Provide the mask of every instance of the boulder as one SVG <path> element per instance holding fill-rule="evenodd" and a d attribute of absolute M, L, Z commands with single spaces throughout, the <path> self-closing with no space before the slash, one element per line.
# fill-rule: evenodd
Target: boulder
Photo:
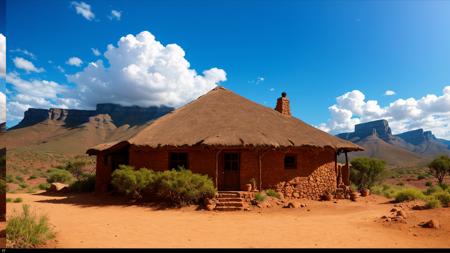
<path fill-rule="evenodd" d="M 67 184 L 59 183 L 51 183 L 49 190 L 51 192 L 63 192 L 68 190 L 68 186 Z"/>
<path fill-rule="evenodd" d="M 429 220 L 430 221 L 420 223 L 419 226 L 423 227 L 424 228 L 434 228 L 438 229 L 440 226 L 439 222 L 436 220 L 433 219 Z"/>
<path fill-rule="evenodd" d="M 284 208 L 298 208 L 300 207 L 300 203 L 299 203 L 295 201 L 290 201 L 286 204 L 285 204 Z"/>
<path fill-rule="evenodd" d="M 399 217 L 407 218 L 407 216 L 405 212 L 406 211 L 400 210 L 396 212 L 396 216 Z"/>
<path fill-rule="evenodd" d="M 206 205 L 206 210 L 211 211 L 213 211 L 215 209 L 216 205 L 214 204 L 210 204 Z"/>

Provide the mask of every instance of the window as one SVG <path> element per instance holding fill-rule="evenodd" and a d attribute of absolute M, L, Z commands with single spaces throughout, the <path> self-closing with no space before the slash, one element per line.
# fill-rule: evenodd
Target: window
<path fill-rule="evenodd" d="M 240 160 L 239 153 L 224 153 L 224 170 L 231 170 L 235 171 L 239 170 L 240 162 Z"/>
<path fill-rule="evenodd" d="M 285 169 L 296 169 L 297 165 L 297 162 L 296 155 L 286 155 L 284 159 L 284 165 Z"/>
<path fill-rule="evenodd" d="M 179 166 L 181 166 L 187 169 L 189 168 L 188 159 L 188 154 L 184 152 L 172 152 L 170 153 L 169 154 L 169 169 L 179 169 Z"/>

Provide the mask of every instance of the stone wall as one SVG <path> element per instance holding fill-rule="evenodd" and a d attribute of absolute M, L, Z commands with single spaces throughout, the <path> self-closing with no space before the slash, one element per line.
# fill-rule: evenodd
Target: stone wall
<path fill-rule="evenodd" d="M 278 193 L 282 193 L 285 198 L 304 198 L 308 199 L 319 200 L 326 192 L 333 194 L 336 190 L 337 185 L 336 180 L 336 175 L 334 167 L 334 163 L 328 163 L 321 166 L 312 172 L 309 176 L 305 177 L 296 177 L 291 180 L 287 181 L 283 181 L 274 186 Z"/>

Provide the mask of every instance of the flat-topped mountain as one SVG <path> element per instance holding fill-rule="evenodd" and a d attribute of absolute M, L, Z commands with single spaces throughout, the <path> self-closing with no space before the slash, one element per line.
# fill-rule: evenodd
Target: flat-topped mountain
<path fill-rule="evenodd" d="M 79 154 L 83 154 L 87 148 L 105 142 L 125 139 L 131 136 L 150 123 L 154 120 L 172 111 L 174 108 L 164 106 L 158 107 L 154 106 L 145 108 L 136 106 L 123 106 L 115 104 L 98 104 L 95 110 L 62 109 L 60 108 L 40 109 L 30 108 L 24 114 L 24 118 L 19 124 L 9 129 L 5 133 L 0 136 L 0 142 L 5 144 L 9 148 L 14 148 L 25 147 L 28 149 L 47 152 Z"/>
<path fill-rule="evenodd" d="M 42 109 L 30 108 L 24 113 L 24 117 L 19 124 L 10 129 L 16 129 L 31 126 L 46 120 L 51 120 L 63 122 L 66 127 L 75 127 L 87 122 L 89 122 L 90 117 L 100 114 L 105 114 L 109 115 L 116 126 L 121 126 L 127 124 L 131 126 L 140 125 L 157 118 L 173 110 L 175 108 L 164 106 L 141 107 L 137 106 L 122 106 L 117 104 L 107 103 L 102 104 L 98 104 L 95 110 L 64 109 L 58 108 Z"/>
<path fill-rule="evenodd" d="M 366 156 L 379 158 L 385 160 L 389 165 L 396 166 L 416 166 L 424 163 L 434 157 L 441 154 L 450 154 L 450 148 L 449 141 L 436 138 L 431 131 L 425 131 L 422 129 L 418 129 L 395 135 L 393 135 L 390 127 L 388 121 L 383 119 L 355 125 L 355 131 L 350 133 L 341 133 L 336 136 L 353 142 L 365 148 L 365 151 L 352 154 L 354 156 Z"/>

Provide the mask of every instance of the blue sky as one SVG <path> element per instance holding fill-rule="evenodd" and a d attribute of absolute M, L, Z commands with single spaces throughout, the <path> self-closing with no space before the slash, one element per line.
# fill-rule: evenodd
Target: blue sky
<path fill-rule="evenodd" d="M 58 104 L 55 99 L 69 97 L 76 100 L 77 87 L 90 76 L 88 72 L 76 80 L 66 77 L 83 71 L 89 63 L 101 59 L 107 69 L 108 61 L 103 54 L 109 43 L 117 47 L 120 37 L 130 34 L 135 35 L 147 30 L 163 45 L 175 43 L 184 50 L 186 59 L 198 74 L 212 68 L 222 69 L 226 74 L 226 81 L 219 82 L 224 86 L 256 102 L 272 107 L 282 91 L 286 91 L 291 101 L 291 110 L 295 116 L 313 125 L 334 133 L 350 130 L 354 124 L 381 117 L 391 119 L 395 132 L 421 127 L 432 130 L 442 137 L 450 137 L 449 127 L 450 111 L 450 87 L 448 97 L 445 89 L 450 83 L 450 2 L 444 1 L 213 1 L 145 1 L 141 0 L 113 1 L 16 0 L 7 2 L 6 28 L 7 46 L 7 73 L 15 80 L 7 84 L 8 103 L 17 102 L 8 106 L 8 126 L 18 123 L 22 109 L 37 103 L 20 101 L 16 95 L 27 92 L 17 87 L 22 82 L 30 82 L 28 88 L 43 89 L 46 83 L 33 86 L 32 80 L 52 82 L 72 90 L 62 92 L 60 88 L 55 96 L 42 96 L 53 104 Z M 31 62 L 36 69 L 26 71 L 15 64 L 14 59 L 19 57 Z M 90 14 L 77 13 L 75 8 L 83 3 L 90 6 Z M 81 66 L 71 66 L 66 63 L 71 56 L 82 60 Z M 80 108 L 93 106 L 85 101 L 72 105 Z M 111 10 L 120 11 L 120 19 L 112 17 Z M 92 48 L 98 49 L 102 55 L 93 55 Z M 423 98 L 428 94 L 435 94 L 435 99 Z M 395 91 L 394 95 L 384 95 L 387 90 Z M 424 114 L 433 115 L 424 120 Z M 376 106 L 367 100 L 377 101 Z M 70 107 L 70 100 L 63 104 Z"/>

